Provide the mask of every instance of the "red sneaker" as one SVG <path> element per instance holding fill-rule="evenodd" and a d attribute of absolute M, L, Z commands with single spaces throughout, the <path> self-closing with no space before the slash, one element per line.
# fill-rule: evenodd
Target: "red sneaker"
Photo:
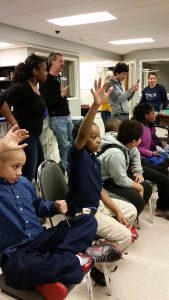
<path fill-rule="evenodd" d="M 55 283 L 48 284 L 44 284 L 37 286 L 36 285 L 36 290 L 43 296 L 45 300 L 61 300 L 65 299 L 68 293 L 68 291 L 65 285 L 59 282 L 55 282 Z"/>
<path fill-rule="evenodd" d="M 136 230 L 134 226 L 132 226 L 131 229 L 132 238 L 132 242 L 135 242 L 133 241 L 139 237 L 139 235 Z"/>
<path fill-rule="evenodd" d="M 88 260 L 87 263 L 83 264 L 81 267 L 81 269 L 85 272 L 86 272 L 92 267 L 93 263 L 93 261 L 91 257 L 87 255 L 81 253 L 77 253 L 77 257 L 78 256 L 85 260 L 86 258 Z"/>

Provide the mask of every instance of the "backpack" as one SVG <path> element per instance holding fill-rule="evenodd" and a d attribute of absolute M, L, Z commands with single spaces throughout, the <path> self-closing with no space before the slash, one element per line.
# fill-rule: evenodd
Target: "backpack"
<path fill-rule="evenodd" d="M 162 172 L 166 170 L 166 172 L 169 166 L 169 159 L 167 153 L 163 152 L 161 152 L 159 156 L 155 156 L 149 157 L 145 159 L 144 160 L 146 165 L 151 168 Z"/>
<path fill-rule="evenodd" d="M 107 150 L 111 148 L 117 148 L 121 150 L 124 154 L 126 162 L 127 162 L 127 154 L 125 150 L 122 146 L 115 144 L 107 144 L 103 146 L 102 146 L 100 151 L 97 153 L 97 157 L 98 157 L 102 154 Z"/>

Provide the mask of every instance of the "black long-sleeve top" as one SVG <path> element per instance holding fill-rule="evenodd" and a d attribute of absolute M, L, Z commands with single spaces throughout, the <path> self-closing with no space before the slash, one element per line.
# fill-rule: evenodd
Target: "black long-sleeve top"
<path fill-rule="evenodd" d="M 68 104 L 68 101 L 66 97 L 62 97 L 61 95 L 60 84 L 60 77 L 49 74 L 48 73 L 47 79 L 44 83 L 40 85 L 40 90 L 41 94 L 45 100 L 48 110 L 49 116 L 53 117 L 54 116 L 67 116 L 71 113 L 70 112 Z"/>
<path fill-rule="evenodd" d="M 24 128 L 28 130 L 29 132 L 38 136 L 41 134 L 43 126 L 43 120 L 46 107 L 44 99 L 39 95 L 34 92 L 32 88 L 28 82 L 17 82 L 13 84 L 6 90 L 0 95 L 0 107 L 6 100 L 10 107 L 13 106 L 13 113 L 20 127 L 20 128 Z"/>

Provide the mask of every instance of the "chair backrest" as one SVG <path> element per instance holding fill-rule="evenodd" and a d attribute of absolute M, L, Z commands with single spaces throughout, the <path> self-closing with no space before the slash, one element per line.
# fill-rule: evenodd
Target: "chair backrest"
<path fill-rule="evenodd" d="M 49 200 L 53 201 L 58 200 L 62 200 L 66 198 L 67 190 L 68 192 L 68 187 L 64 176 L 60 168 L 55 161 L 48 159 L 45 160 L 45 161 L 41 163 L 38 169 L 38 180 L 43 199 L 45 200 Z"/>

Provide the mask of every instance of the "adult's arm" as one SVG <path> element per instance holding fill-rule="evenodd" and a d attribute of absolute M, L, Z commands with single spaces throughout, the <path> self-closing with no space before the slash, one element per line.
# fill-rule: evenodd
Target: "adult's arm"
<path fill-rule="evenodd" d="M 162 109 L 166 109 L 168 105 L 169 101 L 167 96 L 167 92 L 164 86 L 162 84 L 161 87 L 161 96 L 163 105 L 162 103 Z"/>
<path fill-rule="evenodd" d="M 18 124 L 12 113 L 8 104 L 5 100 L 0 108 L 0 113 L 1 113 L 3 117 L 5 117 L 8 122 L 11 126 L 18 125 Z"/>
<path fill-rule="evenodd" d="M 146 102 L 145 89 L 142 90 L 142 95 L 140 101 L 140 103 L 145 103 Z"/>
<path fill-rule="evenodd" d="M 42 96 L 45 100 L 47 108 L 51 111 L 53 110 L 53 111 L 57 110 L 57 106 L 58 107 L 64 103 L 62 102 L 67 100 L 66 97 L 61 95 L 61 91 L 59 82 L 55 81 L 51 79 L 46 79 L 48 80 L 44 83 L 40 85 L 40 92 Z"/>
<path fill-rule="evenodd" d="M 129 90 L 125 92 L 122 91 L 119 87 L 114 84 L 110 82 L 109 81 L 106 89 L 108 90 L 111 87 L 113 87 L 113 89 L 109 96 L 108 95 L 108 100 L 111 106 L 114 103 L 120 104 L 125 101 L 123 100 L 128 100 L 132 99 L 134 95 L 131 90 Z"/>

